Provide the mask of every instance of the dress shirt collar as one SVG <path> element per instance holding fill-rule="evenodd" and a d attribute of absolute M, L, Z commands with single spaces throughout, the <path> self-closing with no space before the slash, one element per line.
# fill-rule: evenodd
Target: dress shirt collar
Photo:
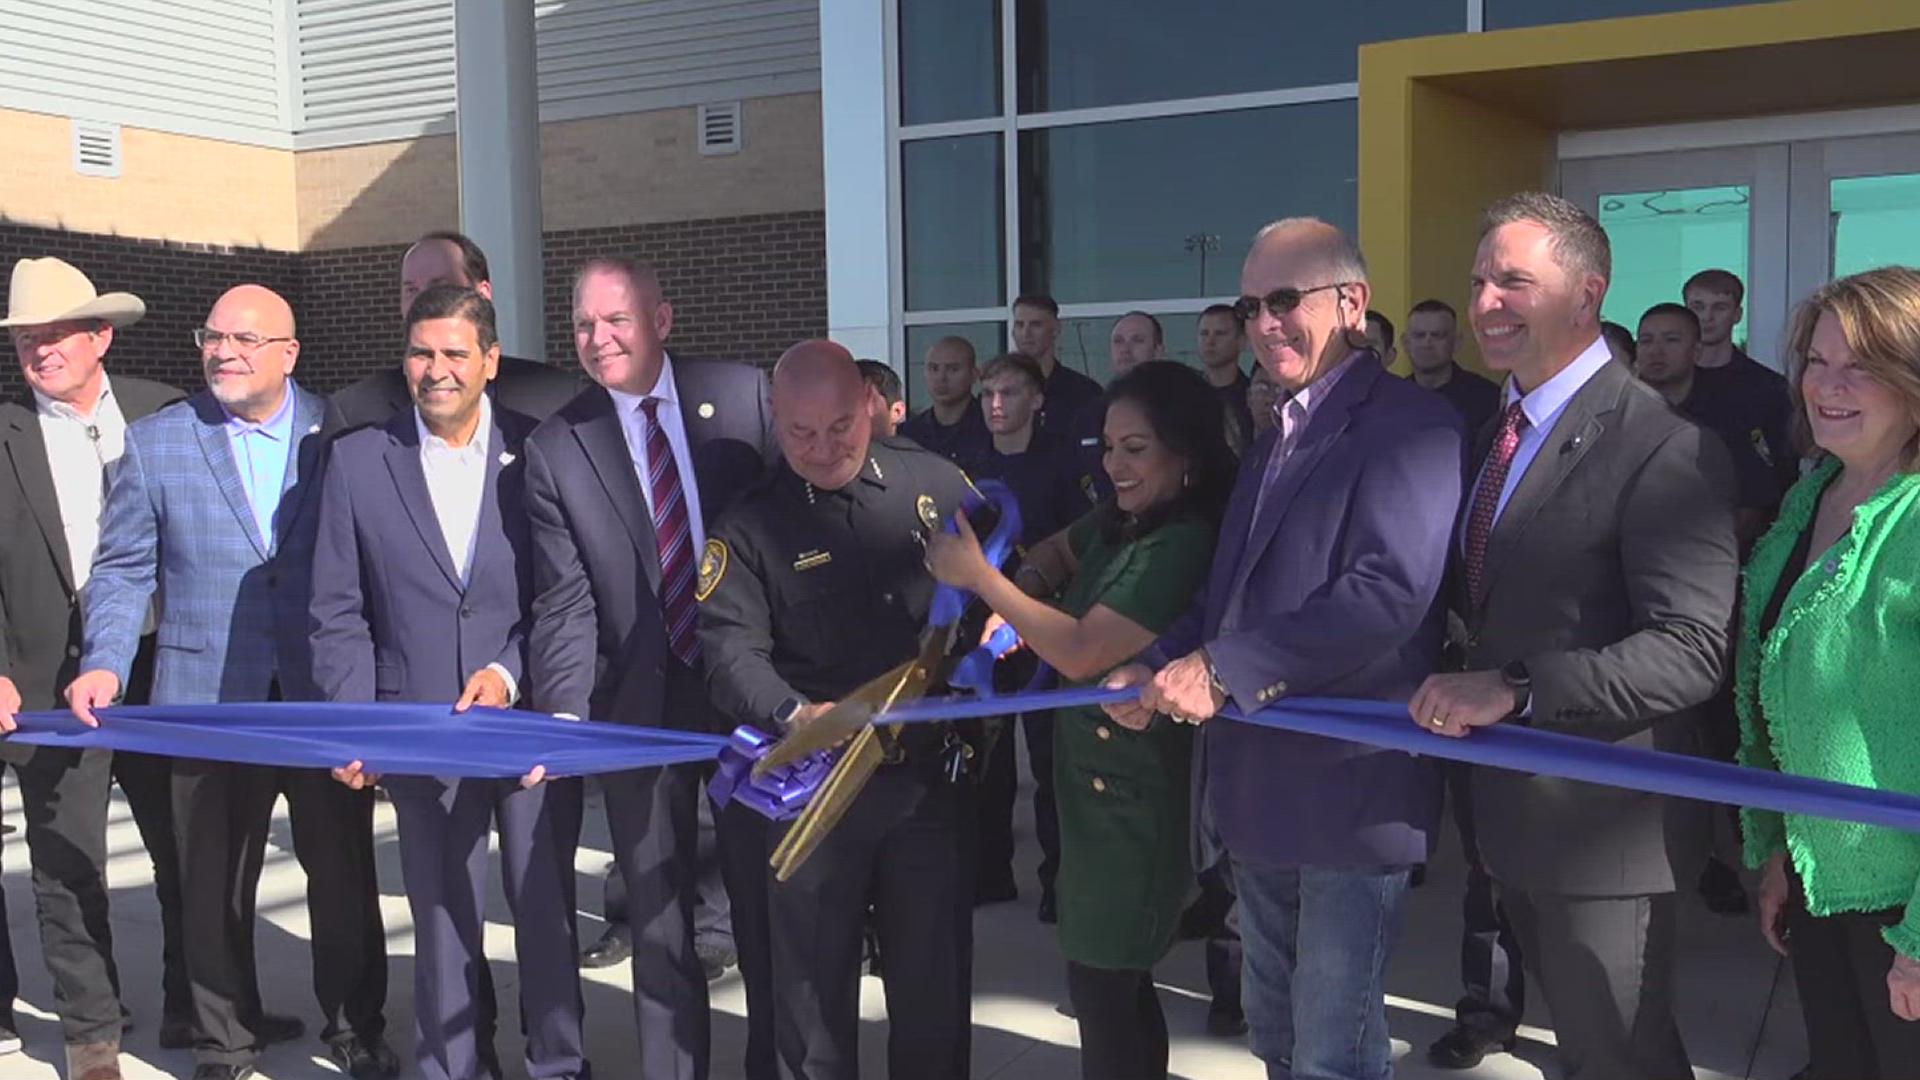
<path fill-rule="evenodd" d="M 103 372 L 101 378 L 101 392 L 96 401 L 92 416 L 83 416 L 74 405 L 51 398 L 36 389 L 32 391 L 36 404 L 36 410 L 39 415 L 59 419 L 71 420 L 84 424 L 92 424 L 96 422 L 112 397 L 110 378 Z"/>
<path fill-rule="evenodd" d="M 1277 424 L 1282 422 L 1289 405 L 1297 404 L 1304 412 L 1302 422 L 1310 420 L 1314 412 L 1330 395 L 1335 386 L 1363 355 L 1372 355 L 1369 349 L 1353 349 L 1347 357 L 1298 391 L 1275 402 L 1273 413 Z"/>
<path fill-rule="evenodd" d="M 1531 428 L 1537 431 L 1546 429 L 1576 394 L 1611 358 L 1603 337 L 1597 338 L 1560 372 L 1539 386 L 1522 395 L 1515 380 L 1508 378 L 1503 399 L 1509 405 L 1518 399 Z"/>
<path fill-rule="evenodd" d="M 658 398 L 668 408 L 678 408 L 677 390 L 670 353 L 663 351 L 661 370 L 653 387 L 646 394 L 638 395 L 611 388 L 607 388 L 622 417 L 630 417 L 638 413 L 645 398 Z"/>
<path fill-rule="evenodd" d="M 276 411 L 266 420 L 257 424 L 234 414 L 221 405 L 228 418 L 226 425 L 229 435 L 236 438 L 255 432 L 275 441 L 284 442 L 290 440 L 291 434 L 293 409 L 296 395 L 292 384 L 288 382 L 282 402 Z"/>
<path fill-rule="evenodd" d="M 431 432 L 416 406 L 414 410 L 414 418 L 422 453 L 437 457 L 444 456 L 456 458 L 473 457 L 484 459 L 488 451 L 493 423 L 493 414 L 488 394 L 482 393 L 480 400 L 480 411 L 478 423 L 472 436 L 464 446 L 457 448 L 450 446 L 447 441 Z"/>

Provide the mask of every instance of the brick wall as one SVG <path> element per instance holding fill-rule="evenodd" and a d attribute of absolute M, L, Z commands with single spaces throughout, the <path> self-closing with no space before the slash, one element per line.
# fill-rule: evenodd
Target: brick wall
<path fill-rule="evenodd" d="M 224 289 L 244 281 L 258 281 L 287 297 L 295 309 L 302 346 L 300 381 L 313 390 L 329 392 L 397 359 L 397 265 L 406 245 L 374 245 L 297 254 L 256 249 L 180 244 L 41 228 L 0 221 L 0 275 L 20 257 L 56 255 L 83 269 L 103 291 L 132 291 L 147 301 L 148 317 L 120 334 L 110 352 L 111 369 L 192 388 L 201 384 L 197 357 L 189 336 Z M 619 254 L 654 260 L 675 310 L 674 347 L 691 354 L 769 363 L 797 339 L 824 334 L 827 323 L 823 213 L 796 212 L 552 232 L 545 237 L 546 278 L 545 306 L 548 358 L 572 364 L 569 290 L 572 270 L 591 254 Z M 0 390 L 12 393 L 22 385 L 11 357 L 0 363 Z"/>

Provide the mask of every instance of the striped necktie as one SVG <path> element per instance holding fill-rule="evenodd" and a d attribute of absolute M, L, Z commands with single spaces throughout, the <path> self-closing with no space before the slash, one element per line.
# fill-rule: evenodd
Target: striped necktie
<path fill-rule="evenodd" d="M 670 647 L 675 656 L 690 667 L 698 664 L 701 649 L 696 635 L 697 605 L 695 598 L 696 565 L 690 518 L 678 468 L 668 437 L 658 418 L 659 397 L 645 397 L 640 404 L 645 421 L 645 440 L 653 524 L 661 570 L 660 598 Z"/>

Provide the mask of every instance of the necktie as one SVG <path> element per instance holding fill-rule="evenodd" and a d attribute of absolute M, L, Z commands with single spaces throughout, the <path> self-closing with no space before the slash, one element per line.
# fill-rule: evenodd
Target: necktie
<path fill-rule="evenodd" d="M 1484 596 L 1485 558 L 1500 499 L 1523 432 L 1528 423 L 1520 401 L 1514 401 L 1503 413 L 1501 425 L 1475 491 L 1465 538 L 1466 571 L 1470 597 L 1476 605 Z"/>
<path fill-rule="evenodd" d="M 1249 524 L 1250 531 L 1257 526 L 1269 493 L 1276 483 L 1282 468 L 1299 442 L 1308 418 L 1306 405 L 1296 396 L 1275 404 L 1273 411 L 1280 434 L 1265 466 L 1252 517 Z"/>
<path fill-rule="evenodd" d="M 659 398 L 647 397 L 640 403 L 645 421 L 645 439 L 653 524 L 661 570 L 661 601 L 670 647 L 676 657 L 691 667 L 699 661 L 700 649 L 696 635 L 697 605 L 695 598 L 696 562 L 693 546 L 691 524 L 679 471 L 667 436 L 658 419 Z"/>

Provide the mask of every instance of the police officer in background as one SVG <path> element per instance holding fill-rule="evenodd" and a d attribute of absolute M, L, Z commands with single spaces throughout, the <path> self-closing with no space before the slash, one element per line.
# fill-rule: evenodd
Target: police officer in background
<path fill-rule="evenodd" d="M 851 355 L 838 344 L 816 339 L 789 348 L 772 374 L 772 412 L 784 463 L 740 496 L 715 524 L 703 554 L 699 584 L 700 636 L 713 703 L 729 719 L 777 734 L 820 717 L 839 698 L 915 655 L 935 587 L 924 565 L 924 539 L 957 509 L 971 488 L 958 467 L 903 440 L 873 441 L 868 409 L 870 394 Z M 777 1047 L 787 1074 L 801 1080 L 850 1080 L 857 1075 L 862 922 L 869 899 L 874 906 L 885 964 L 890 1076 L 930 1080 L 969 1076 L 973 796 L 971 778 L 945 725 L 913 725 L 900 738 L 904 761 L 882 765 L 808 862 L 771 892 Z M 769 842 L 777 844 L 785 827 L 775 825 Z"/>

